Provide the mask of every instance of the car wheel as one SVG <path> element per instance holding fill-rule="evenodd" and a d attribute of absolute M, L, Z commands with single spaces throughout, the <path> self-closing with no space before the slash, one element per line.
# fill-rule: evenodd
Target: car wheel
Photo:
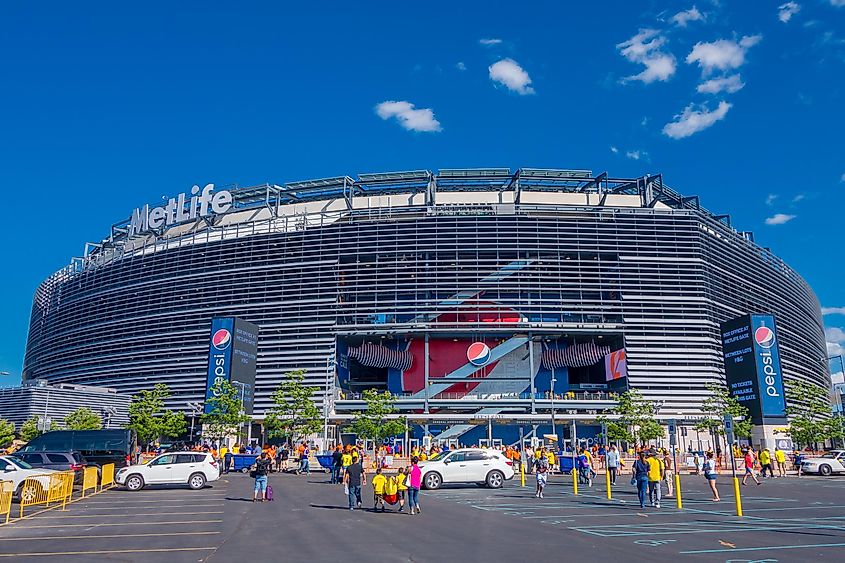
<path fill-rule="evenodd" d="M 824 464 L 819 467 L 819 474 L 823 476 L 830 476 L 832 473 L 832 469 L 830 465 Z"/>
<path fill-rule="evenodd" d="M 144 480 L 140 475 L 136 474 L 132 474 L 127 477 L 125 481 L 125 488 L 130 491 L 137 491 L 141 490 L 144 486 Z"/>
<path fill-rule="evenodd" d="M 441 486 L 442 482 L 442 477 L 438 473 L 434 472 L 430 472 L 425 475 L 423 482 L 425 489 L 430 490 L 436 490 Z"/>
<path fill-rule="evenodd" d="M 504 480 L 504 476 L 502 472 L 497 470 L 489 472 L 487 476 L 486 483 L 489 488 L 501 488 L 503 484 Z"/>
<path fill-rule="evenodd" d="M 29 483 L 22 483 L 18 488 L 17 497 L 21 503 L 32 503 L 43 493 L 43 488 L 40 484 L 31 482 Z"/>
<path fill-rule="evenodd" d="M 203 488 L 206 484 L 206 480 L 205 476 L 201 473 L 195 473 L 190 476 L 188 483 L 189 487 L 193 490 L 199 490 Z"/>

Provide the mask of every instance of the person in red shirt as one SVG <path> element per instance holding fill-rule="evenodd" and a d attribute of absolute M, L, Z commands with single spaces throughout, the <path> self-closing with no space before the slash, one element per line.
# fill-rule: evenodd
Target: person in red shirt
<path fill-rule="evenodd" d="M 754 473 L 754 463 L 755 459 L 753 454 L 750 449 L 745 450 L 744 462 L 745 468 L 745 474 L 742 481 L 742 485 L 747 485 L 747 480 L 750 475 L 757 485 L 761 485 L 761 482 L 759 481 Z"/>

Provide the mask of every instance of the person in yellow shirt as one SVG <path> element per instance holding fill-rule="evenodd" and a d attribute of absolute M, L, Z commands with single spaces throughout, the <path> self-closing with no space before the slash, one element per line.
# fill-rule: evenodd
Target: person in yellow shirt
<path fill-rule="evenodd" d="M 405 498 L 407 494 L 408 484 L 408 479 L 409 467 L 400 468 L 396 477 L 399 508 L 399 512 L 403 512 L 405 503 Z"/>
<path fill-rule="evenodd" d="M 786 460 L 785 453 L 777 446 L 774 453 L 778 471 L 778 477 L 785 477 L 786 473 Z"/>
<path fill-rule="evenodd" d="M 384 502 L 385 487 L 387 483 L 387 479 L 382 473 L 381 467 L 376 468 L 376 474 L 372 480 L 372 484 L 374 495 L 374 511 L 378 511 L 380 506 L 383 513 L 386 510 L 385 501 Z"/>
<path fill-rule="evenodd" d="M 761 466 L 761 474 L 763 478 L 767 478 L 766 473 L 768 469 L 769 477 L 774 478 L 771 453 L 768 448 L 764 448 L 766 449 L 761 449 L 759 456 L 759 462 Z"/>
<path fill-rule="evenodd" d="M 551 449 L 546 452 L 546 458 L 548 462 L 550 472 L 553 472 L 554 470 L 556 460 L 554 452 Z"/>
<path fill-rule="evenodd" d="M 665 477 L 665 466 L 655 450 L 649 450 L 646 461 L 648 465 L 648 490 L 651 507 L 660 509 L 661 491 L 661 482 Z"/>

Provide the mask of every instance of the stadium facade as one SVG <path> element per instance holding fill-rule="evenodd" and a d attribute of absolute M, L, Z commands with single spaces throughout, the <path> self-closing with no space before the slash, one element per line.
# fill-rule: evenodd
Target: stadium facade
<path fill-rule="evenodd" d="M 130 394 L 162 381 L 173 390 L 172 407 L 188 410 L 188 403 L 205 399 L 211 318 L 231 315 L 259 325 L 254 415 L 260 420 L 285 372 L 304 368 L 331 422 L 339 422 L 363 406 L 359 394 L 370 387 L 394 392 L 399 408 L 436 435 L 473 443 L 482 434 L 508 434 L 514 427 L 550 421 L 550 414 L 588 421 L 614 404 L 608 393 L 631 386 L 661 405 L 660 415 L 690 420 L 697 416 L 709 382 L 724 382 L 719 322 L 747 313 L 770 312 L 777 320 L 785 385 L 798 380 L 829 386 L 820 306 L 806 282 L 768 249 L 755 244 L 751 233 L 734 230 L 728 215 L 717 215 L 665 185 L 660 175 L 626 179 L 581 170 L 505 169 L 494 168 L 384 173 L 242 188 L 197 187 L 156 209 L 145 206 L 114 226 L 104 240 L 86 245 L 84 255 L 43 282 L 35 294 L 23 378 L 108 387 Z"/>

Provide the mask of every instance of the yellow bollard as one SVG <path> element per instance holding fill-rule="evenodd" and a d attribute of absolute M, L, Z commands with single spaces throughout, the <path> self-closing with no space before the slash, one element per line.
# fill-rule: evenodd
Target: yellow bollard
<path fill-rule="evenodd" d="M 683 507 L 681 492 L 680 475 L 676 472 L 674 476 L 675 490 L 676 501 L 676 505 L 678 509 L 682 509 Z"/>
<path fill-rule="evenodd" d="M 606 478 L 607 499 L 612 500 L 612 490 L 610 474 L 608 467 L 605 471 L 606 477 Z"/>
<path fill-rule="evenodd" d="M 734 492 L 735 496 L 736 512 L 737 517 L 743 517 L 742 505 L 740 491 L 740 486 L 738 477 L 733 477 Z"/>
<path fill-rule="evenodd" d="M 520 462 L 520 469 L 521 487 L 525 488 L 525 471 L 524 462 L 523 464 L 521 460 Z"/>
<path fill-rule="evenodd" d="M 573 494 L 577 496 L 578 494 L 578 477 L 577 470 L 574 466 L 572 470 L 573 482 Z"/>

